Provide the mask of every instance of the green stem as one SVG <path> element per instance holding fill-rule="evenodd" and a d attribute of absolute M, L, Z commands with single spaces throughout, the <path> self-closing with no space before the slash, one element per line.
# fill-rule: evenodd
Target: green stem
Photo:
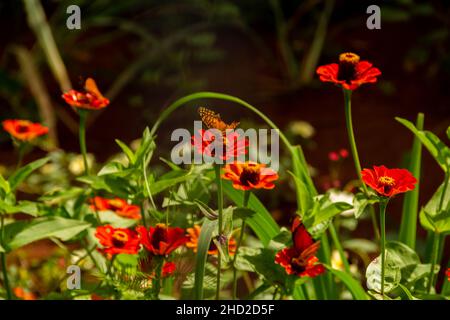
<path fill-rule="evenodd" d="M 89 175 L 89 170 L 87 158 L 86 137 L 85 138 L 86 132 L 86 119 L 88 111 L 79 109 L 78 111 L 80 119 L 79 126 L 79 139 L 80 149 L 83 157 L 83 161 L 85 170 L 85 175 Z"/>
<path fill-rule="evenodd" d="M 233 300 L 236 300 L 237 296 L 237 272 L 236 263 L 239 250 L 243 240 L 243 238 L 245 231 L 246 223 L 245 219 L 242 219 L 242 223 L 239 238 L 233 259 Z M 246 190 L 244 193 L 244 197 L 243 206 L 245 208 L 247 207 L 250 195 L 250 191 Z"/>
<path fill-rule="evenodd" d="M 155 271 L 155 276 L 153 280 L 152 281 L 153 300 L 159 300 L 159 296 L 161 289 L 161 279 L 162 269 L 164 262 L 164 258 L 160 257 L 156 258 L 158 259 Z"/>
<path fill-rule="evenodd" d="M 223 188 L 221 174 L 221 170 L 222 166 L 218 164 L 214 165 L 215 172 L 215 176 L 217 188 L 218 204 L 218 231 L 219 241 L 221 241 L 221 236 L 223 232 Z M 220 296 L 221 269 L 221 250 L 218 250 L 218 263 L 217 270 L 216 293 L 216 300 L 219 300 Z"/>
<path fill-rule="evenodd" d="M 348 135 L 351 151 L 354 162 L 355 170 L 356 168 L 358 178 L 361 183 L 363 189 L 365 194 L 368 195 L 368 190 L 367 186 L 363 183 L 361 173 L 361 166 L 357 149 L 354 133 L 352 121 L 351 103 L 351 99 L 352 91 L 344 89 L 344 98 L 345 116 Z M 371 206 L 370 212 L 375 236 L 378 240 L 380 236 L 378 230 L 378 225 L 375 213 Z"/>
<path fill-rule="evenodd" d="M 380 202 L 380 220 L 381 236 L 380 240 L 381 256 L 381 294 L 384 300 L 384 291 L 385 269 L 385 243 L 386 239 L 385 232 L 385 215 L 387 203 L 387 200 L 384 200 Z"/>
<path fill-rule="evenodd" d="M 351 275 L 350 267 L 342 246 L 335 228 L 334 223 L 330 223 L 329 231 L 332 238 L 334 244 L 339 253 L 341 259 L 344 266 L 345 271 L 350 275 Z"/>
<path fill-rule="evenodd" d="M 23 159 L 25 153 L 26 143 L 22 142 L 21 142 L 18 148 L 18 159 L 15 170 L 17 171 L 21 166 L 22 165 Z"/>
<path fill-rule="evenodd" d="M 0 255 L 3 277 L 4 287 L 6 292 L 7 300 L 12 300 L 12 294 L 9 282 L 8 274 L 7 269 L 7 265 L 6 260 L 7 256 L 6 252 L 1 252 Z M 0 219 L 1 237 L 0 242 L 3 246 L 4 238 L 4 217 L 2 214 Z"/>
<path fill-rule="evenodd" d="M 429 280 L 427 288 L 427 292 L 431 293 L 431 290 L 434 284 L 434 269 L 437 262 L 438 253 L 439 245 L 439 241 L 440 237 L 439 233 L 435 232 L 433 235 L 432 253 L 431 258 L 431 263 L 429 275 Z"/>

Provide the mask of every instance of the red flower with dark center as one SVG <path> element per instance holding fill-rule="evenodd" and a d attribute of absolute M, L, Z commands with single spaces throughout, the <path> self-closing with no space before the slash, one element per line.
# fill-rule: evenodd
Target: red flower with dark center
<path fill-rule="evenodd" d="M 173 251 L 187 242 L 188 238 L 182 228 L 174 227 L 167 227 L 163 224 L 158 224 L 154 227 L 150 227 L 149 230 L 142 226 L 136 228 L 137 232 L 139 233 L 141 238 L 141 242 L 146 249 L 151 253 L 155 255 L 169 255 Z"/>
<path fill-rule="evenodd" d="M 233 187 L 240 190 L 261 189 L 261 188 L 268 189 L 273 189 L 275 186 L 273 182 L 278 179 L 278 174 L 270 168 L 266 168 L 266 164 L 259 164 L 254 162 L 250 162 L 240 163 L 236 162 L 231 164 L 227 164 L 224 168 L 225 172 L 222 176 L 222 178 L 233 181 Z"/>
<path fill-rule="evenodd" d="M 97 227 L 95 235 L 98 239 L 103 248 L 98 250 L 108 255 L 122 254 L 135 254 L 139 251 L 140 245 L 139 237 L 137 233 L 133 230 L 128 229 L 124 228 L 114 228 L 110 225 L 106 225 Z"/>
<path fill-rule="evenodd" d="M 85 91 L 81 92 L 73 89 L 63 94 L 62 97 L 69 105 L 76 108 L 96 110 L 101 109 L 109 105 L 110 101 L 101 94 L 95 82 L 92 78 L 88 78 L 85 83 Z"/>
<path fill-rule="evenodd" d="M 376 191 L 379 195 L 387 197 L 391 197 L 397 194 L 402 193 L 413 190 L 417 181 L 417 180 L 408 170 L 404 169 L 389 169 L 384 166 L 374 166 L 373 169 L 365 169 L 361 171 L 362 179 L 364 183 Z"/>
<path fill-rule="evenodd" d="M 233 159 L 238 159 L 238 157 L 247 154 L 248 141 L 245 137 L 241 137 L 237 132 L 233 131 L 226 133 L 221 133 L 221 131 L 214 129 L 202 130 L 192 136 L 191 142 L 196 152 L 203 155 L 214 158 L 217 155 L 220 160 L 227 161 Z M 218 136 L 221 141 L 215 141 Z M 219 149 L 221 154 L 216 154 Z M 214 134 L 214 131 L 221 134 Z"/>
<path fill-rule="evenodd" d="M 3 128 L 7 132 L 13 137 L 18 140 L 23 141 L 29 141 L 48 133 L 48 128 L 38 123 L 34 123 L 30 121 L 26 120 L 10 119 L 11 120 L 6 120 L 2 122 Z"/>
<path fill-rule="evenodd" d="M 139 206 L 135 205 L 128 204 L 126 200 L 120 198 L 108 199 L 97 196 L 91 199 L 91 204 L 90 208 L 95 211 L 105 211 L 109 210 L 114 212 L 118 215 L 122 217 L 137 220 L 141 219 L 140 208 Z"/>
<path fill-rule="evenodd" d="M 350 90 L 354 90 L 363 84 L 368 83 L 375 83 L 381 72 L 378 68 L 372 67 L 372 63 L 365 61 L 360 61 L 360 57 L 353 53 L 344 53 L 339 56 L 339 64 L 334 63 L 318 67 L 316 71 L 319 76 L 321 81 L 326 82 L 332 82 L 343 87 L 345 89 Z"/>
<path fill-rule="evenodd" d="M 186 247 L 192 249 L 195 253 L 197 252 L 198 240 L 200 235 L 201 229 L 200 225 L 195 225 L 191 228 L 187 228 L 187 232 L 189 236 L 189 239 L 187 243 L 186 242 Z M 235 239 L 231 236 L 229 239 L 228 244 L 228 251 L 230 255 L 234 255 L 236 250 L 236 246 L 237 246 Z M 208 250 L 208 254 L 211 255 L 217 255 L 218 253 L 218 249 L 214 241 L 211 241 L 210 246 Z"/>
<path fill-rule="evenodd" d="M 319 248 L 320 242 L 313 239 L 299 219 L 298 215 L 294 220 L 291 231 L 292 233 L 293 246 L 282 250 L 277 253 L 275 258 L 275 262 L 285 268 L 287 274 L 294 274 L 302 277 L 306 276 L 311 277 L 315 277 L 325 272 L 324 265 L 320 264 L 316 254 Z"/>

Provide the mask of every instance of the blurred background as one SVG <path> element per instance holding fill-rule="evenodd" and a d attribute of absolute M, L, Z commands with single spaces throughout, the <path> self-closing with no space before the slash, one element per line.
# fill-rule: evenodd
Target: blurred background
<path fill-rule="evenodd" d="M 329 153 L 348 147 L 341 89 L 319 81 L 314 72 L 318 65 L 336 62 L 340 53 L 351 50 L 383 71 L 378 83 L 361 87 L 353 94 L 353 116 L 357 142 L 363 167 L 382 164 L 391 167 L 406 166 L 413 135 L 393 118 L 399 116 L 414 122 L 419 111 L 425 113 L 425 128 L 435 133 L 445 141 L 445 131 L 450 123 L 450 3 L 446 1 L 395 0 L 387 1 L 335 0 L 126 0 L 69 0 L 0 1 L 0 119 L 20 118 L 43 122 L 51 128 L 48 142 L 26 157 L 31 159 L 51 150 L 56 163 L 70 163 L 78 154 L 77 115 L 62 100 L 61 93 L 71 88 L 81 89 L 86 77 L 93 77 L 104 95 L 112 101 L 109 107 L 90 116 L 88 127 L 88 150 L 99 163 L 120 152 L 113 138 L 119 138 L 128 143 L 139 137 L 146 126 L 151 126 L 163 108 L 181 96 L 200 90 L 222 92 L 240 97 L 262 110 L 296 142 L 302 144 L 319 190 L 323 192 L 331 186 L 352 189 L 347 184 L 356 178 L 351 158 L 346 158 L 337 164 L 329 159 Z M 191 121 L 199 119 L 194 106 L 180 109 L 158 133 L 158 153 L 168 159 L 171 146 L 170 135 L 174 128 L 184 127 L 193 130 Z M 443 172 L 424 149 L 419 204 L 425 204 L 443 179 Z M 278 193 L 264 194 L 266 202 L 279 222 L 287 223 L 286 215 L 293 213 L 295 202 L 292 192 L 286 192 L 288 179 L 283 179 Z M 226 122 L 240 120 L 244 128 L 262 125 L 255 116 L 236 106 L 214 101 L 200 103 L 220 113 Z M 17 161 L 8 134 L 0 132 L 0 156 L 1 170 L 5 171 Z M 377 3 L 381 8 L 381 30 L 370 30 L 366 28 L 367 6 Z M 77 172 L 64 173 L 62 164 L 60 169 L 43 177 L 35 177 L 37 187 L 49 188 L 42 180 L 65 183 Z M 66 27 L 67 7 L 73 3 L 81 7 L 81 30 L 70 30 Z M 394 229 L 400 225 L 402 200 L 392 201 L 388 218 L 388 228 Z M 355 232 L 363 238 L 370 229 L 368 222 Z M 419 227 L 422 238 L 426 233 Z M 289 165 L 287 156 L 283 163 Z"/>

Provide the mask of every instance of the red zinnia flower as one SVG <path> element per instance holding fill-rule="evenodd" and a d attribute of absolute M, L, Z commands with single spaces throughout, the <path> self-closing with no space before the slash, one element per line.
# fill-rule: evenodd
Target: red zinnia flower
<path fill-rule="evenodd" d="M 135 254 L 139 251 L 140 245 L 139 237 L 137 233 L 133 230 L 128 229 L 124 228 L 114 228 L 110 225 L 106 225 L 97 227 L 95 235 L 98 239 L 103 248 L 98 250 L 108 255 L 121 254 Z"/>
<path fill-rule="evenodd" d="M 364 183 L 376 191 L 380 195 L 387 197 L 391 197 L 397 194 L 406 192 L 414 189 L 417 182 L 417 180 L 408 170 L 404 169 L 389 169 L 384 166 L 374 166 L 373 169 L 365 169 L 361 171 L 362 179 Z"/>
<path fill-rule="evenodd" d="M 31 292 L 27 291 L 20 287 L 17 287 L 13 289 L 14 295 L 18 298 L 24 300 L 36 300 L 37 298 L 35 294 Z"/>
<path fill-rule="evenodd" d="M 6 120 L 2 122 L 4 130 L 8 132 L 11 136 L 18 140 L 23 141 L 29 141 L 48 133 L 48 128 L 38 123 L 34 123 L 30 121 L 26 120 L 20 120 L 15 119 L 11 120 Z"/>
<path fill-rule="evenodd" d="M 301 222 L 298 216 L 294 220 L 292 227 L 292 232 L 293 246 L 282 250 L 277 253 L 275 258 L 275 262 L 285 268 L 287 274 L 294 274 L 302 277 L 306 276 L 311 277 L 315 277 L 325 272 L 324 266 L 318 262 L 318 258 L 315 256 L 319 248 L 320 241 L 314 241 L 313 239 Z"/>
<path fill-rule="evenodd" d="M 85 91 L 83 92 L 77 91 L 73 89 L 67 92 L 62 95 L 63 99 L 70 105 L 77 108 L 97 110 L 105 107 L 111 102 L 101 94 L 95 82 L 92 78 L 88 78 L 85 83 Z"/>
<path fill-rule="evenodd" d="M 141 219 L 140 207 L 136 205 L 131 205 L 126 202 L 126 200 L 120 198 L 108 199 L 97 196 L 91 199 L 91 209 L 95 211 L 104 211 L 109 210 L 114 212 L 121 217 L 133 219 L 137 220 Z"/>
<path fill-rule="evenodd" d="M 179 247 L 183 245 L 188 241 L 188 237 L 185 235 L 185 231 L 181 228 L 175 227 L 168 227 L 163 224 L 158 224 L 154 227 L 150 227 L 149 230 L 142 226 L 136 228 L 137 232 L 139 233 L 141 238 L 141 242 L 146 249 L 151 253 L 155 255 L 169 255 L 173 251 Z"/>
<path fill-rule="evenodd" d="M 274 170 L 267 168 L 265 164 L 259 164 L 254 162 L 250 162 L 240 163 L 236 162 L 231 164 L 227 164 L 224 168 L 225 172 L 221 177 L 227 180 L 232 180 L 234 188 L 239 190 L 262 189 L 260 188 L 269 189 L 273 189 L 275 186 L 273 182 L 278 179 L 278 174 Z"/>
<path fill-rule="evenodd" d="M 316 71 L 319 76 L 321 81 L 326 82 L 332 82 L 339 85 L 348 90 L 354 90 L 364 83 L 375 83 L 377 80 L 377 76 L 381 75 L 381 72 L 378 68 L 372 67 L 372 63 L 365 61 L 360 61 L 360 57 L 353 53 L 344 53 L 339 56 L 339 64 L 334 63 L 318 67 Z"/>
<path fill-rule="evenodd" d="M 199 235 L 200 237 L 201 227 L 198 225 L 194 225 L 193 227 L 186 230 L 189 236 L 189 239 L 187 243 L 186 242 L 186 247 L 192 249 L 196 254 L 197 250 L 198 242 Z M 228 251 L 230 255 L 234 255 L 236 250 L 236 242 L 234 238 L 235 237 L 230 237 L 229 241 L 228 242 Z M 208 254 L 211 255 L 217 255 L 218 253 L 218 249 L 214 241 L 211 241 L 210 246 L 208 250 Z"/>
<path fill-rule="evenodd" d="M 248 141 L 245 137 L 241 137 L 238 133 L 234 131 L 227 133 L 221 134 L 221 141 L 215 142 L 216 136 L 211 130 L 205 130 L 201 129 L 198 133 L 194 134 L 191 142 L 196 152 L 210 157 L 216 157 L 217 148 L 222 148 L 222 154 L 220 155 L 220 159 L 225 161 L 229 160 L 233 158 L 236 159 L 240 156 L 247 154 Z"/>

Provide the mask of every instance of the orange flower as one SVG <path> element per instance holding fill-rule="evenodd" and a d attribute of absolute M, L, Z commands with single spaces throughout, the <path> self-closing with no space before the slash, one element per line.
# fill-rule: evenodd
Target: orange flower
<path fill-rule="evenodd" d="M 38 123 L 34 123 L 27 120 L 22 120 L 15 119 L 11 120 L 6 120 L 2 122 L 4 130 L 8 132 L 11 136 L 18 140 L 23 141 L 29 141 L 48 133 L 48 128 Z"/>
<path fill-rule="evenodd" d="M 124 228 L 114 228 L 110 225 L 106 225 L 97 227 L 95 235 L 98 239 L 103 248 L 98 250 L 108 255 L 123 254 L 134 254 L 138 253 L 140 247 L 140 243 L 138 234 L 133 230 L 128 229 Z"/>
<path fill-rule="evenodd" d="M 31 292 L 27 291 L 20 287 L 17 287 L 13 289 L 14 295 L 18 298 L 22 299 L 23 300 L 36 300 L 37 298 L 35 294 Z"/>
<path fill-rule="evenodd" d="M 360 61 L 360 57 L 353 53 L 344 53 L 339 56 L 339 64 L 334 63 L 318 67 L 316 71 L 319 76 L 321 81 L 326 82 L 332 82 L 343 87 L 344 89 L 351 90 L 355 90 L 361 85 L 367 83 L 375 83 L 381 72 L 378 68 L 372 67 L 372 63 L 365 61 Z"/>
<path fill-rule="evenodd" d="M 163 224 L 158 224 L 154 227 L 150 227 L 149 230 L 142 226 L 136 228 L 137 232 L 139 233 L 141 238 L 141 242 L 146 249 L 151 253 L 155 255 L 169 255 L 173 251 L 179 247 L 185 244 L 188 240 L 187 235 L 186 237 L 185 232 L 182 228 L 174 227 L 168 227 Z"/>
<path fill-rule="evenodd" d="M 198 244 L 198 239 L 200 235 L 201 227 L 198 225 L 194 225 L 193 227 L 186 230 L 189 236 L 189 240 L 186 244 L 186 248 L 187 247 L 191 249 L 196 253 Z M 230 255 L 234 255 L 236 250 L 236 242 L 234 238 L 230 237 L 228 244 L 228 250 Z M 212 240 L 208 251 L 209 256 L 210 255 L 217 255 L 218 253 L 218 249 L 214 242 Z"/>
<path fill-rule="evenodd" d="M 92 78 L 88 78 L 85 83 L 85 91 L 83 92 L 77 91 L 73 89 L 63 94 L 62 97 L 69 105 L 76 108 L 96 110 L 101 109 L 109 105 L 110 101 L 101 94 L 95 82 Z"/>
<path fill-rule="evenodd" d="M 300 277 L 308 276 L 309 277 L 315 277 L 325 272 L 324 265 L 320 264 L 318 258 L 315 256 L 319 248 L 320 242 L 314 240 L 301 222 L 299 217 L 297 216 L 294 220 L 291 231 L 292 233 L 293 246 L 282 250 L 277 253 L 275 259 L 275 263 L 279 264 L 285 269 L 287 274 L 294 274 Z"/>
<path fill-rule="evenodd" d="M 361 172 L 363 182 L 370 187 L 376 191 L 379 195 L 387 197 L 391 197 L 397 194 L 406 192 L 414 189 L 417 182 L 417 180 L 408 170 L 404 169 L 389 169 L 384 166 L 374 166 L 373 169 L 363 169 Z"/>
<path fill-rule="evenodd" d="M 105 211 L 109 210 L 114 212 L 118 215 L 122 217 L 132 219 L 141 220 L 140 207 L 136 205 L 131 205 L 126 202 L 126 200 L 120 198 L 108 199 L 97 196 L 91 199 L 91 204 L 90 208 L 95 211 Z"/>
<path fill-rule="evenodd" d="M 254 162 L 250 162 L 240 163 L 236 162 L 231 164 L 227 164 L 224 168 L 225 172 L 222 177 L 233 182 L 233 187 L 240 190 L 261 189 L 261 188 L 268 189 L 273 189 L 275 186 L 273 182 L 278 179 L 278 174 L 270 168 L 266 168 L 266 164 L 259 164 Z"/>
<path fill-rule="evenodd" d="M 222 148 L 222 153 L 219 157 L 222 161 L 227 161 L 231 159 L 236 159 L 240 156 L 247 154 L 248 139 L 240 136 L 237 132 L 233 131 L 226 134 L 221 134 L 221 141 L 215 142 L 216 136 L 211 130 L 200 130 L 192 136 L 191 143 L 194 147 L 195 151 L 200 154 L 205 155 L 209 157 L 215 157 L 218 148 Z"/>

